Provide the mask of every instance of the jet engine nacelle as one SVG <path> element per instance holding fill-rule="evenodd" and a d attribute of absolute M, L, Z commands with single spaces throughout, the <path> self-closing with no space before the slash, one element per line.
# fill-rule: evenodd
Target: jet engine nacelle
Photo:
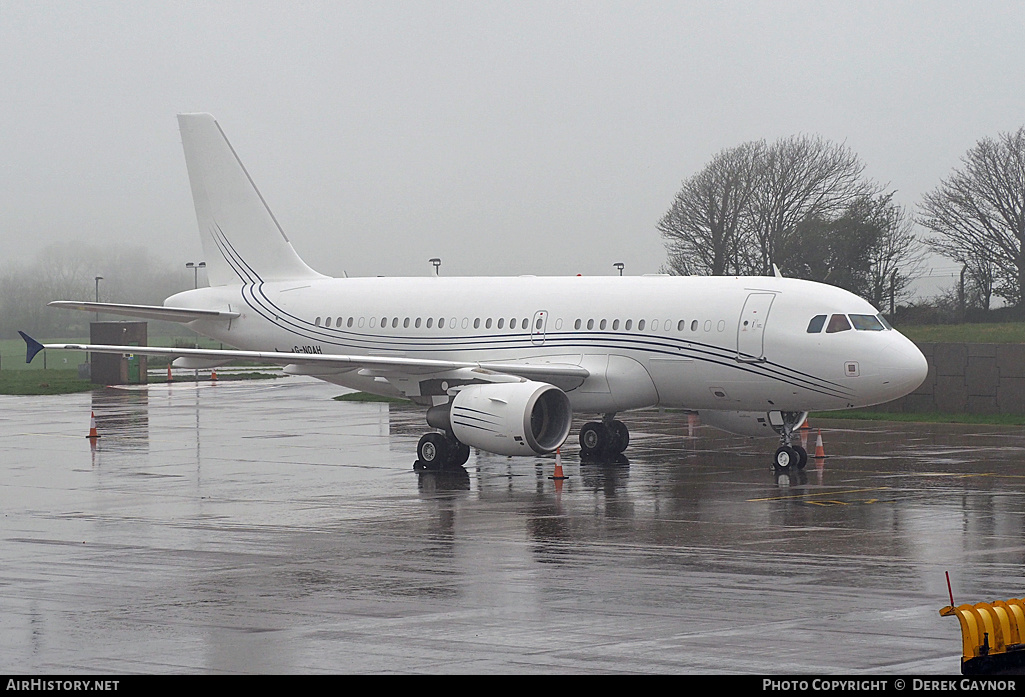
<path fill-rule="evenodd" d="M 778 437 L 783 421 L 780 412 L 763 412 L 700 410 L 698 414 L 702 423 L 730 433 L 752 437 Z M 796 428 L 802 424 L 806 417 L 807 413 L 788 412 Z"/>
<path fill-rule="evenodd" d="M 553 385 L 532 381 L 470 385 L 459 389 L 445 411 L 436 406 L 428 411 L 428 421 L 433 427 L 449 429 L 458 440 L 466 445 L 497 454 L 512 455 L 546 454 L 555 451 L 568 437 L 572 420 L 572 412 L 568 395 Z"/>

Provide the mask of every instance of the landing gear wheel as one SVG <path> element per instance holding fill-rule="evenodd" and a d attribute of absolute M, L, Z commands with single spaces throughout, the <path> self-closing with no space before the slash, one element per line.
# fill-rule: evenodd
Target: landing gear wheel
<path fill-rule="evenodd" d="M 796 466 L 800 460 L 799 453 L 793 447 L 787 446 L 782 446 L 776 451 L 773 463 L 776 470 L 784 472 L 789 471 L 792 466 Z"/>
<path fill-rule="evenodd" d="M 423 435 L 418 443 L 417 450 L 418 462 L 426 469 L 432 470 L 441 468 L 448 459 L 450 450 L 447 438 L 442 433 L 432 432 Z"/>
<path fill-rule="evenodd" d="M 602 424 L 597 422 L 588 422 L 581 429 L 579 439 L 581 450 L 581 455 L 588 457 L 594 457 L 599 455 L 604 452 L 609 439 L 606 430 Z"/>
<path fill-rule="evenodd" d="M 620 454 L 626 450 L 629 444 L 630 440 L 629 430 L 623 422 L 615 420 L 611 424 L 610 432 L 612 436 L 608 448 L 609 454 Z"/>
<path fill-rule="evenodd" d="M 798 456 L 798 460 L 796 465 L 799 470 L 802 470 L 806 467 L 808 459 L 808 455 L 807 450 L 803 447 L 799 445 L 795 445 L 791 447 L 797 452 Z"/>
<path fill-rule="evenodd" d="M 461 467 L 468 461 L 470 453 L 470 447 L 467 445 L 460 442 L 456 441 L 453 448 L 451 450 L 448 464 L 454 467 Z"/>

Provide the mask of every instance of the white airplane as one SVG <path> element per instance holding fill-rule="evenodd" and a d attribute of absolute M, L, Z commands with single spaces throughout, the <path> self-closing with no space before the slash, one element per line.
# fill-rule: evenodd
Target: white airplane
<path fill-rule="evenodd" d="M 629 432 L 616 413 L 657 406 L 695 410 L 704 423 L 738 434 L 778 436 L 780 444 L 772 463 L 779 470 L 805 466 L 807 454 L 792 438 L 810 410 L 837 410 L 883 403 L 908 394 L 924 381 L 928 367 L 923 354 L 864 300 L 844 290 L 815 282 L 777 277 L 670 277 L 329 278 L 311 269 L 298 256 L 215 119 L 206 113 L 178 116 L 210 286 L 175 294 L 162 307 L 57 300 L 51 306 L 183 323 L 199 333 L 241 350 L 229 350 L 39 343 L 28 337 L 28 361 L 43 348 L 175 357 L 177 367 L 210 368 L 241 358 L 282 364 L 286 373 L 312 376 L 331 383 L 379 395 L 404 397 L 425 407 L 430 428 L 417 445 L 418 469 L 465 464 L 471 447 L 504 455 L 550 454 L 566 441 L 574 412 L 603 415 L 580 429 L 582 457 L 616 456 L 628 446 Z"/>

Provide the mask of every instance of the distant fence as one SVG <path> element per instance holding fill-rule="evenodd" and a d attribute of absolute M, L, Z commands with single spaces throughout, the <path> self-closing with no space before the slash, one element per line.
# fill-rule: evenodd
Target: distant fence
<path fill-rule="evenodd" d="M 925 343 L 917 345 L 928 360 L 929 370 L 926 380 L 917 390 L 905 397 L 875 408 L 880 411 L 901 412 L 930 412 L 983 414 L 1006 413 L 1025 414 L 1025 344 Z"/>

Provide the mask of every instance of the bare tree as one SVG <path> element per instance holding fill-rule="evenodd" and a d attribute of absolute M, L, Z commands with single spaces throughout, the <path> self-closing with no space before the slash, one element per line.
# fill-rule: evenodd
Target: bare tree
<path fill-rule="evenodd" d="M 750 202 L 757 180 L 758 167 L 765 145 L 759 140 L 721 151 L 697 174 L 685 181 L 672 206 L 657 226 L 663 237 L 669 254 L 668 267 L 669 272 L 685 275 L 719 275 L 740 274 L 745 271 L 740 254 L 747 242 L 744 238 L 749 228 Z"/>
<path fill-rule="evenodd" d="M 685 181 L 671 208 L 658 224 L 668 251 L 667 271 L 680 274 L 737 275 L 772 275 L 774 264 L 794 270 L 804 266 L 804 270 L 793 275 L 815 276 L 827 266 L 842 272 L 824 257 L 814 262 L 818 270 L 813 272 L 806 261 L 800 233 L 822 232 L 845 214 L 856 201 L 878 195 L 880 188 L 863 178 L 864 165 L 849 149 L 816 136 L 795 136 L 767 145 L 761 140 L 721 151 L 697 174 Z"/>
<path fill-rule="evenodd" d="M 827 220 L 837 218 L 856 199 L 878 193 L 879 188 L 863 178 L 864 166 L 856 155 L 844 146 L 814 136 L 800 135 L 779 140 L 766 150 L 759 166 L 759 181 L 753 200 L 754 231 L 750 262 L 754 272 L 763 275 L 772 275 L 774 263 L 782 268 L 789 261 L 781 256 L 782 250 L 796 248 L 789 240 L 802 222 L 817 218 Z"/>
<path fill-rule="evenodd" d="M 924 262 L 924 249 L 914 230 L 914 221 L 905 208 L 893 202 L 893 192 L 868 199 L 869 213 L 880 231 L 875 243 L 869 250 L 868 286 L 863 296 L 880 310 L 890 304 L 892 310 L 897 302 L 909 300 L 911 282 L 920 275 Z"/>
<path fill-rule="evenodd" d="M 985 289 L 987 274 L 994 274 L 989 287 L 993 293 L 1020 307 L 1025 299 L 1025 170 L 1025 126 L 1015 132 L 981 140 L 961 158 L 964 165 L 923 198 L 919 222 L 937 235 L 930 240 L 931 247 L 939 253 L 967 265 L 977 283 Z"/>

